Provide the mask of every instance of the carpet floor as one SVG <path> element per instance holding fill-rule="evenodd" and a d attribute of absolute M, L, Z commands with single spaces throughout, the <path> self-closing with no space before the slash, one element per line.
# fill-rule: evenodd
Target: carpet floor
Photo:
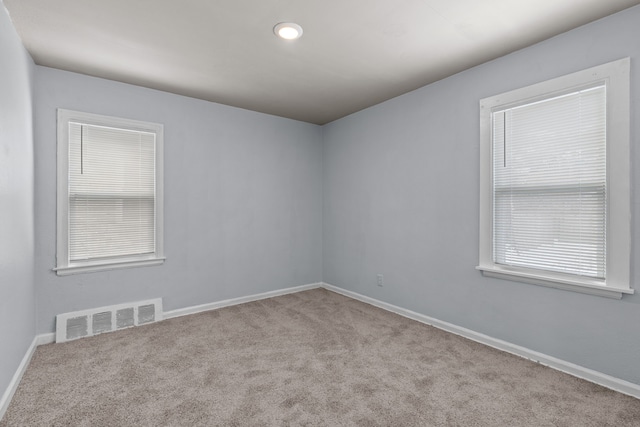
<path fill-rule="evenodd" d="M 299 426 L 640 426 L 640 400 L 628 396 L 323 289 L 315 289 L 187 316 L 65 343 L 38 347 L 0 426 Z"/>

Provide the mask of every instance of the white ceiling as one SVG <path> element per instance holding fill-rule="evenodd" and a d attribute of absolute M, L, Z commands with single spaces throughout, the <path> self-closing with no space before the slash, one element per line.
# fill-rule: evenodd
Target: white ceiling
<path fill-rule="evenodd" d="M 58 0 L 3 0 L 26 47 L 37 64 L 110 79 L 318 124 L 323 124 L 576 27 L 640 3 L 640 0 Z M 295 41 L 285 41 L 273 36 L 272 27 L 280 21 L 294 21 L 304 28 L 304 37 Z"/>

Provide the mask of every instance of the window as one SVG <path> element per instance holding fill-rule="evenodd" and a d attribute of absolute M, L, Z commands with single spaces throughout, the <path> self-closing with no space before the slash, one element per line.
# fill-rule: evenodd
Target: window
<path fill-rule="evenodd" d="M 160 264 L 164 261 L 163 254 L 162 175 L 163 125 L 58 109 L 58 128 L 57 265 L 55 269 L 58 275 L 64 275 L 118 268 Z"/>
<path fill-rule="evenodd" d="M 623 293 L 634 293 L 629 284 L 630 266 L 629 88 L 629 62 L 628 58 L 482 100 L 480 104 L 481 135 L 480 220 L 480 262 L 477 268 L 486 275 L 605 296 L 620 298 Z"/>

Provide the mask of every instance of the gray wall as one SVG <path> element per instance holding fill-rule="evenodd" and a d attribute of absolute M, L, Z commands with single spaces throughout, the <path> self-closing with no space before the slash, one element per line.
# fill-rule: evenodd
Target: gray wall
<path fill-rule="evenodd" d="M 43 67 L 36 67 L 35 82 L 35 173 L 36 255 L 35 272 L 38 305 L 37 332 L 53 332 L 55 315 L 64 312 L 163 296 L 164 311 L 321 281 L 322 248 L 322 129 L 317 126 L 166 93 Z M 166 263 L 162 266 L 127 269 L 60 277 L 50 270 L 55 266 L 56 232 L 56 108 L 61 108 L 162 123 L 165 131 L 165 174 L 164 178 L 165 212 L 165 247 Z"/>
<path fill-rule="evenodd" d="M 33 270 L 34 262 L 33 187 L 32 85 L 34 64 L 19 40 L 3 4 L 0 0 L 0 283 L 0 380 L 0 398 L 6 389 L 35 335 L 35 300 Z"/>
<path fill-rule="evenodd" d="M 639 293 L 616 300 L 484 277 L 473 268 L 478 264 L 479 206 L 479 99 L 628 56 L 632 57 L 632 198 L 633 260 L 637 259 L 640 236 L 640 199 L 637 170 L 640 166 L 638 103 L 640 99 L 640 7 L 635 7 L 360 112 L 325 126 L 323 168 L 324 179 L 323 278 L 325 282 L 602 372 L 640 384 L 640 270 L 633 266 L 632 283 Z M 384 273 L 385 287 L 376 287 L 376 273 Z"/>

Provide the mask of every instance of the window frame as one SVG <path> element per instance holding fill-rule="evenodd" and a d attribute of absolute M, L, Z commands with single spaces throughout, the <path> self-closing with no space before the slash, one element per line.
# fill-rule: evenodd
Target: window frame
<path fill-rule="evenodd" d="M 624 294 L 634 294 L 630 281 L 631 230 L 630 165 L 630 58 L 615 61 L 480 100 L 480 211 L 479 264 L 476 268 L 485 276 L 522 282 L 619 299 Z M 606 156 L 607 199 L 606 204 L 606 278 L 601 280 L 576 275 L 495 264 L 493 260 L 493 158 L 492 112 L 510 108 L 573 92 L 604 82 L 607 91 L 606 118 L 607 135 Z"/>
<path fill-rule="evenodd" d="M 163 137 L 164 129 L 162 124 L 62 109 L 57 109 L 57 237 L 56 266 L 53 270 L 59 276 L 116 269 L 146 266 L 159 265 L 164 263 L 163 224 L 163 163 Z M 155 139 L 155 252 L 150 254 L 115 257 L 108 259 L 85 261 L 69 261 L 69 126 L 69 122 L 77 122 L 83 124 L 154 133 Z"/>

